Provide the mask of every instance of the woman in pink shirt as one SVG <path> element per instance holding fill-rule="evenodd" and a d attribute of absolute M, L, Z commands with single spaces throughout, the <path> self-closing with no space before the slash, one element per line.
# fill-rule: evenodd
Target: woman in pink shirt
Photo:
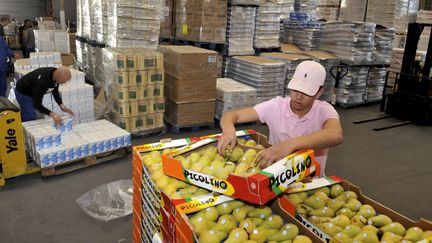
<path fill-rule="evenodd" d="M 327 102 L 317 100 L 323 92 L 323 87 L 326 75 L 326 71 L 322 65 L 313 61 L 304 61 L 298 65 L 294 74 L 288 85 L 291 92 L 289 98 L 277 97 L 265 102 L 259 104 L 254 107 L 228 112 L 223 115 L 220 123 L 223 133 L 219 140 L 218 147 L 219 153 L 223 154 L 225 149 L 228 144 L 232 149 L 236 146 L 235 123 L 249 122 L 258 120 L 263 123 L 267 124 L 269 128 L 269 141 L 273 146 L 263 151 L 258 157 L 256 161 L 264 168 L 285 157 L 294 151 L 307 148 L 314 149 L 317 161 L 321 164 L 321 174 L 323 177 L 329 148 L 342 143 L 343 139 L 342 128 L 339 120 L 339 116 L 335 109 Z"/>

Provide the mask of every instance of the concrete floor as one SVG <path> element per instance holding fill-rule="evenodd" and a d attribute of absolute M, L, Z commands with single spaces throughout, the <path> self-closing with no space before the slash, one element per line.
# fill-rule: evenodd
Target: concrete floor
<path fill-rule="evenodd" d="M 361 187 L 366 195 L 415 220 L 421 217 L 432 220 L 432 212 L 430 205 L 432 197 L 432 135 L 432 127 L 426 127 L 411 125 L 378 132 L 372 131 L 373 127 L 390 121 L 381 121 L 360 125 L 352 125 L 353 120 L 378 114 L 378 105 L 348 109 L 340 109 L 345 139 L 344 143 L 331 150 L 326 171 L 327 175 L 338 175 Z M 131 156 L 70 173 L 50 178 L 42 178 L 37 174 L 7 180 L 7 185 L 0 189 L 0 242 L 15 243 L 23 243 L 27 242 L 38 243 L 78 242 L 83 243 L 131 242 L 131 216 L 105 223 L 94 220 L 81 211 L 75 200 L 84 193 L 100 185 L 121 179 L 131 179 Z M 220 130 L 204 129 L 194 133 L 186 131 L 179 135 L 166 134 L 162 136 L 176 138 L 216 133 Z M 161 137 L 152 136 L 134 140 L 134 145 L 158 141 Z M 258 125 L 251 128 L 267 134 L 266 126 Z"/>

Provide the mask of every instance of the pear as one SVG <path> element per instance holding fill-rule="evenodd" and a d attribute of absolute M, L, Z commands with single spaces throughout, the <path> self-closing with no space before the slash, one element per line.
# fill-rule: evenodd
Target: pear
<path fill-rule="evenodd" d="M 407 240 L 414 242 L 420 241 L 422 238 L 424 233 L 423 230 L 418 227 L 410 227 L 406 232 L 404 239 Z"/>
<path fill-rule="evenodd" d="M 357 235 L 362 231 L 360 227 L 356 225 L 349 225 L 345 227 L 341 233 L 345 233 L 347 235 L 351 238 L 353 238 Z"/>
<path fill-rule="evenodd" d="M 190 197 L 197 197 L 197 196 L 209 194 L 210 192 L 205 189 L 201 188 L 199 189 L 194 193 L 190 194 Z"/>
<path fill-rule="evenodd" d="M 344 188 L 339 184 L 335 184 L 330 187 L 330 196 L 333 198 L 335 198 L 342 194 L 344 192 Z"/>
<path fill-rule="evenodd" d="M 302 203 L 303 201 L 298 194 L 290 194 L 286 196 L 291 202 L 295 205 Z"/>
<path fill-rule="evenodd" d="M 162 151 L 162 155 L 166 155 L 170 153 L 172 150 L 170 149 L 165 149 Z"/>
<path fill-rule="evenodd" d="M 200 235 L 201 233 L 202 232 L 216 226 L 216 223 L 205 219 L 202 215 L 198 215 L 198 217 L 194 217 L 190 219 L 191 225 L 192 223 L 193 228 L 197 235 Z"/>
<path fill-rule="evenodd" d="M 328 222 L 318 225 L 320 226 L 317 226 L 327 234 L 330 236 L 332 236 L 337 233 L 341 232 L 343 229 L 340 227 L 335 225 L 335 224 Z"/>
<path fill-rule="evenodd" d="M 223 231 L 213 230 L 206 230 L 202 231 L 199 237 L 199 242 L 214 243 L 218 243 L 222 241 L 227 235 L 227 233 Z"/>
<path fill-rule="evenodd" d="M 242 138 L 239 138 L 238 140 L 239 144 L 245 145 L 244 144 L 246 143 L 246 139 Z"/>
<path fill-rule="evenodd" d="M 325 201 L 321 199 L 322 198 L 316 195 L 312 195 L 304 201 L 304 205 L 305 204 L 310 207 L 314 209 L 319 209 L 324 207 L 325 205 Z"/>
<path fill-rule="evenodd" d="M 236 165 L 234 164 L 227 164 L 225 167 L 225 169 L 229 174 L 234 173 Z"/>
<path fill-rule="evenodd" d="M 312 241 L 309 237 L 302 235 L 298 235 L 293 241 L 292 243 L 312 243 Z"/>
<path fill-rule="evenodd" d="M 240 228 L 236 228 L 230 231 L 228 238 L 223 242 L 228 243 L 242 243 L 247 240 L 248 240 L 248 234 L 244 229 Z"/>
<path fill-rule="evenodd" d="M 251 165 L 255 158 L 257 154 L 256 150 L 254 149 L 248 149 L 238 161 L 238 162 L 243 163 L 247 163 L 245 164 Z"/>
<path fill-rule="evenodd" d="M 254 207 L 248 205 L 244 205 L 235 209 L 234 209 L 233 213 L 233 217 L 239 222 L 245 218 L 248 212 L 254 209 Z"/>
<path fill-rule="evenodd" d="M 233 229 L 237 227 L 237 223 L 233 217 L 232 215 L 221 215 L 223 216 L 219 217 L 217 224 L 213 227 L 211 228 L 214 230 L 223 231 L 228 233 L 229 232 Z"/>
<path fill-rule="evenodd" d="M 164 175 L 162 176 L 157 180 L 159 181 L 156 181 L 156 187 L 159 189 L 161 189 L 165 187 L 168 183 L 170 178 L 167 176 Z"/>
<path fill-rule="evenodd" d="M 178 187 L 177 186 L 175 183 L 170 183 L 166 185 L 162 190 L 168 195 L 172 194 L 172 193 L 176 192 Z"/>
<path fill-rule="evenodd" d="M 224 215 L 231 214 L 232 211 L 236 208 L 243 206 L 244 204 L 243 202 L 235 200 L 227 202 L 225 202 L 216 206 L 217 212 L 218 210 L 219 215 Z"/>
<path fill-rule="evenodd" d="M 363 204 L 365 205 L 362 205 L 359 209 L 358 213 L 356 214 L 361 215 L 367 219 L 369 219 L 371 217 L 376 216 L 376 212 L 374 208 L 371 206 L 367 204 Z"/>
<path fill-rule="evenodd" d="M 161 155 L 160 151 L 152 151 L 152 153 L 151 151 L 149 155 L 152 157 L 160 157 Z"/>
<path fill-rule="evenodd" d="M 272 212 L 271 208 L 264 206 L 260 206 L 262 207 L 258 207 L 252 210 L 247 213 L 247 216 L 253 218 L 258 218 L 265 219 L 270 216 Z"/>
<path fill-rule="evenodd" d="M 428 230 L 430 231 L 424 231 L 422 238 L 422 239 L 426 239 L 430 237 L 432 237 L 432 231 Z"/>
<path fill-rule="evenodd" d="M 364 232 L 370 232 L 376 234 L 378 234 L 379 230 L 379 229 L 372 225 L 367 225 L 363 226 L 361 230 Z"/>
<path fill-rule="evenodd" d="M 258 242 L 266 242 L 269 237 L 277 233 L 279 231 L 275 229 L 266 228 L 264 227 L 260 227 L 255 229 L 254 229 L 250 235 L 249 234 L 249 238 L 250 240 L 254 240 Z"/>
<path fill-rule="evenodd" d="M 320 217 L 316 216 L 312 216 L 308 218 L 308 221 L 313 224 L 316 225 L 327 222 L 328 222 L 333 218 L 327 217 Z"/>
<path fill-rule="evenodd" d="M 307 199 L 308 197 L 307 192 L 300 192 L 295 194 L 298 195 L 303 201 Z"/>
<path fill-rule="evenodd" d="M 219 214 L 216 208 L 214 207 L 211 207 L 204 209 L 202 215 L 208 220 L 215 222 L 218 219 L 219 215 Z"/>
<path fill-rule="evenodd" d="M 224 167 L 226 164 L 226 162 L 217 160 L 213 160 L 210 164 L 211 167 L 212 165 L 215 169 L 220 167 Z"/>
<path fill-rule="evenodd" d="M 361 206 L 362 206 L 361 202 L 356 199 L 349 199 L 347 203 L 346 202 L 345 207 L 351 209 L 351 211 L 356 212 L 358 212 Z"/>
<path fill-rule="evenodd" d="M 350 218 L 351 218 L 355 215 L 356 215 L 355 213 L 351 211 L 351 209 L 346 208 L 342 208 L 338 210 L 336 214 L 339 215 L 345 215 Z"/>
<path fill-rule="evenodd" d="M 244 145 L 247 146 L 252 147 L 256 147 L 257 144 L 254 140 L 250 139 L 251 140 L 247 140 Z"/>
<path fill-rule="evenodd" d="M 192 170 L 197 172 L 201 172 L 204 168 L 206 165 L 203 164 L 199 162 L 192 164 L 191 169 Z"/>
<path fill-rule="evenodd" d="M 327 206 L 332 209 L 332 210 L 336 212 L 337 211 L 343 207 L 344 207 L 345 203 L 346 202 L 334 199 L 332 199 L 327 201 Z"/>
<path fill-rule="evenodd" d="M 368 220 L 368 224 L 372 224 L 374 226 L 379 228 L 389 224 L 393 222 L 392 221 L 388 216 L 384 215 L 377 215 L 379 216 L 370 217 Z"/>
<path fill-rule="evenodd" d="M 190 159 L 191 164 L 197 163 L 200 157 L 200 154 L 196 152 L 191 152 L 193 153 L 189 154 L 188 158 Z"/>
<path fill-rule="evenodd" d="M 331 199 L 328 197 L 328 195 L 321 191 L 316 192 L 314 195 L 320 197 L 322 200 L 323 201 L 326 203 L 329 202 L 327 201 Z"/>
<path fill-rule="evenodd" d="M 351 191 L 344 191 L 344 192 L 335 198 L 335 199 L 343 201 L 348 202 L 348 200 L 353 199 L 358 199 L 358 197 L 356 193 Z"/>
<path fill-rule="evenodd" d="M 257 144 L 256 147 L 256 148 L 261 149 L 265 149 L 265 146 L 261 144 Z"/>
<path fill-rule="evenodd" d="M 351 224 L 356 225 L 360 227 L 362 227 L 367 224 L 367 219 L 360 215 L 354 215 L 351 219 Z"/>
<path fill-rule="evenodd" d="M 231 153 L 229 157 L 229 160 L 235 162 L 236 162 L 243 156 L 244 152 L 240 147 L 235 147 L 233 151 Z"/>
<path fill-rule="evenodd" d="M 197 163 L 201 163 L 203 166 L 207 166 L 210 165 L 211 161 L 212 163 L 212 159 L 209 155 L 205 154 L 203 155 L 199 158 L 199 159 Z"/>
<path fill-rule="evenodd" d="M 183 195 L 184 194 L 191 194 L 196 192 L 196 190 L 197 192 L 199 188 L 195 186 L 194 186 L 191 185 L 187 187 L 179 190 L 179 193 Z"/>
<path fill-rule="evenodd" d="M 264 227 L 268 228 L 279 229 L 281 228 L 283 224 L 283 220 L 281 216 L 277 215 L 270 215 L 263 223 L 260 227 Z"/>
<path fill-rule="evenodd" d="M 155 182 L 158 181 L 159 178 L 163 176 L 164 176 L 164 175 L 163 171 L 156 171 L 150 174 L 152 175 L 150 175 L 151 179 Z"/>
<path fill-rule="evenodd" d="M 204 175 L 205 174 L 209 175 L 214 176 L 215 172 L 215 168 L 212 166 L 207 166 L 201 171 Z"/>
<path fill-rule="evenodd" d="M 391 232 L 398 235 L 403 236 L 405 235 L 406 230 L 403 225 L 397 222 L 393 222 L 393 223 L 387 225 L 380 228 L 381 231 L 384 232 Z"/>
<path fill-rule="evenodd" d="M 219 154 L 217 154 L 213 159 L 213 161 L 217 161 L 224 162 L 225 161 L 224 157 Z"/>
<path fill-rule="evenodd" d="M 170 198 L 174 200 L 183 199 L 183 196 L 177 192 L 173 192 L 175 193 L 169 194 Z"/>
<path fill-rule="evenodd" d="M 329 220 L 329 222 L 333 223 L 333 224 L 342 228 L 344 228 L 350 224 L 351 222 L 351 221 L 347 216 L 343 215 L 339 215 Z"/>
<path fill-rule="evenodd" d="M 214 176 L 219 179 L 222 180 L 226 180 L 228 178 L 229 174 L 228 170 L 227 169 L 223 167 L 218 167 L 220 168 L 216 168 L 214 172 Z"/>
<path fill-rule="evenodd" d="M 239 224 L 239 228 L 245 229 L 249 234 L 253 232 L 252 231 L 256 228 L 256 226 L 252 219 L 250 218 L 245 219 L 241 220 Z"/>
<path fill-rule="evenodd" d="M 342 232 L 338 232 L 340 233 L 337 233 L 332 236 L 333 240 L 333 241 L 330 242 L 346 243 L 351 243 L 352 241 L 352 239 L 346 234 Z"/>
<path fill-rule="evenodd" d="M 148 168 L 149 172 L 152 173 L 159 170 L 162 170 L 162 163 L 155 163 L 151 164 Z"/>
<path fill-rule="evenodd" d="M 259 227 L 264 221 L 264 219 L 258 218 L 247 218 L 251 220 L 252 220 L 252 221 L 256 227 Z"/>
<path fill-rule="evenodd" d="M 369 232 L 362 232 L 353 238 L 354 241 L 356 241 L 364 243 L 378 243 L 379 241 L 377 235 L 373 233 Z"/>
<path fill-rule="evenodd" d="M 396 234 L 391 232 L 385 232 L 382 237 L 381 240 L 381 241 L 396 242 L 400 242 L 402 240 L 402 236 Z"/>
<path fill-rule="evenodd" d="M 307 215 L 315 209 L 313 209 L 311 208 L 306 205 L 302 204 L 298 204 L 296 207 L 296 212 L 300 214 L 305 216 L 306 215 Z"/>
<path fill-rule="evenodd" d="M 311 196 L 317 193 L 318 192 L 322 192 L 328 196 L 330 195 L 330 189 L 327 187 L 323 187 L 319 188 L 307 191 L 308 196 Z"/>
<path fill-rule="evenodd" d="M 331 209 L 327 207 L 325 207 L 318 209 L 314 210 L 309 213 L 311 216 L 328 217 L 334 217 L 335 215 L 334 211 Z"/>
<path fill-rule="evenodd" d="M 267 239 L 270 241 L 275 241 L 279 242 L 288 240 L 292 240 L 299 234 L 299 230 L 297 226 L 289 223 L 281 227 L 281 229 L 276 234 L 272 235 Z"/>

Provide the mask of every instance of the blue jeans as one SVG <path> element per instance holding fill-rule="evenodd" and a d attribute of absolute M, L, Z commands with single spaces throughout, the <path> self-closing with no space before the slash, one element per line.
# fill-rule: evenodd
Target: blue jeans
<path fill-rule="evenodd" d="M 18 102 L 20 106 L 21 110 L 21 118 L 23 122 L 28 121 L 35 120 L 37 119 L 37 115 L 34 107 L 32 97 L 21 94 L 16 88 L 15 91 L 15 95 Z"/>
<path fill-rule="evenodd" d="M 6 97 L 7 87 L 7 77 L 8 71 L 1 71 L 0 69 L 0 97 Z"/>

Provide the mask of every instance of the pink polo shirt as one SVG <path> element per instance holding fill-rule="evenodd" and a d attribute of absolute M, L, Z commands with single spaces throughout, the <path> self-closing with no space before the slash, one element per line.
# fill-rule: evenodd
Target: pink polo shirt
<path fill-rule="evenodd" d="M 310 111 L 305 116 L 300 119 L 290 108 L 290 98 L 277 97 L 259 104 L 254 107 L 259 116 L 260 121 L 267 124 L 269 128 L 269 140 L 270 144 L 277 144 L 286 140 L 310 134 L 322 129 L 325 121 L 331 118 L 339 119 L 339 116 L 337 112 L 329 103 L 317 100 L 314 103 Z M 324 176 L 324 172 L 329 149 L 315 150 L 316 159 L 321 165 L 321 176 Z"/>

